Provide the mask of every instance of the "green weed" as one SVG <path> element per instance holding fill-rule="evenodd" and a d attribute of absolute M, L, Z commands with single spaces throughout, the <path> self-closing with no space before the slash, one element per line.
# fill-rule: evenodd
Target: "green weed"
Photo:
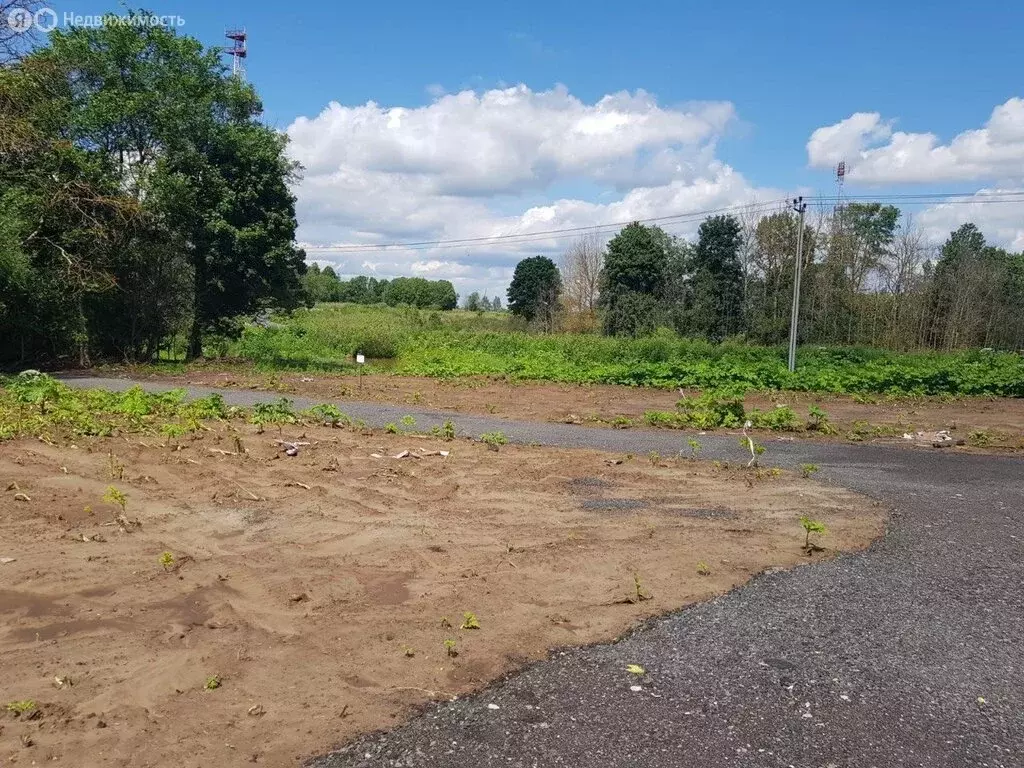
<path fill-rule="evenodd" d="M 481 434 L 480 439 L 482 442 L 493 448 L 507 444 L 508 440 L 504 433 L 500 431 Z"/>
<path fill-rule="evenodd" d="M 810 550 L 813 548 L 810 540 L 811 534 L 824 535 L 826 532 L 825 525 L 820 522 L 812 519 L 807 516 L 801 516 L 800 523 L 805 531 L 805 538 L 804 549 Z"/>
<path fill-rule="evenodd" d="M 36 709 L 36 703 L 32 700 L 20 700 L 18 701 L 12 701 L 6 705 L 6 710 L 16 715 L 23 715 Z"/>

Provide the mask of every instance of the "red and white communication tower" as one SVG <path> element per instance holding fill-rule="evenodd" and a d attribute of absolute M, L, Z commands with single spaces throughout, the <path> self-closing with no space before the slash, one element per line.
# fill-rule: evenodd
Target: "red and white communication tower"
<path fill-rule="evenodd" d="M 247 56 L 247 34 L 245 28 L 239 29 L 230 29 L 226 31 L 225 37 L 233 41 L 232 47 L 224 49 L 224 53 L 233 57 L 232 70 L 232 74 L 237 77 L 244 80 L 245 76 L 244 60 Z"/>

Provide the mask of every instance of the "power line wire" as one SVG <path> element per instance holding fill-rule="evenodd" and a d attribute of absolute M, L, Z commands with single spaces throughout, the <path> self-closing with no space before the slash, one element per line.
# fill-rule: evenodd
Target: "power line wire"
<path fill-rule="evenodd" d="M 435 247 L 448 246 L 460 247 L 479 243 L 506 242 L 518 240 L 546 239 L 550 236 L 563 236 L 573 234 L 586 233 L 609 229 L 619 229 L 632 223 L 637 222 L 645 224 L 678 220 L 697 219 L 716 214 L 776 207 L 780 207 L 786 203 L 785 199 L 773 200 L 662 216 L 552 230 L 445 240 L 414 241 L 371 244 L 359 244 L 328 246 L 317 246 L 318 248 L 342 251 L 358 251 L 366 249 L 378 250 L 397 248 L 411 248 L 423 246 Z"/>
<path fill-rule="evenodd" d="M 662 223 L 667 224 L 680 224 L 714 215 L 737 212 L 752 214 L 782 209 L 790 200 L 786 198 L 624 221 L 523 233 L 452 239 L 319 246 L 315 245 L 305 246 L 308 251 L 330 251 L 334 253 L 361 253 L 391 250 L 433 250 L 500 245 L 516 245 L 589 233 L 598 234 L 617 230 L 635 221 L 644 224 Z M 843 196 L 843 201 L 865 201 L 911 205 L 939 202 L 943 205 L 967 205 L 1024 203 L 1024 191 L 1007 191 L 1003 192 L 953 193 L 925 193 Z M 838 202 L 840 198 L 834 194 L 804 197 L 808 203 L 826 204 Z"/>

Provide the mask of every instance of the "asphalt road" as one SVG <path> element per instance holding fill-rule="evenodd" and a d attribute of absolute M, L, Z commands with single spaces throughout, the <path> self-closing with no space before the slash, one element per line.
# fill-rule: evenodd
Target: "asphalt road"
<path fill-rule="evenodd" d="M 766 574 L 722 597 L 652 621 L 618 643 L 561 651 L 467 699 L 432 706 L 402 727 L 358 740 L 309 764 L 313 768 L 408 766 L 473 768 L 477 766 L 699 768 L 738 766 L 813 768 L 965 767 L 1024 768 L 1024 461 L 934 449 L 768 441 L 764 464 L 818 463 L 823 479 L 870 495 L 895 510 L 885 536 L 868 551 L 789 571 Z M 499 429 L 518 442 L 669 455 L 686 444 L 680 433 L 598 429 L 419 411 L 385 405 L 338 403 L 350 414 L 377 426 L 411 413 L 422 428 L 452 417 L 461 433 L 474 435 Z M 701 436 L 707 457 L 741 459 L 744 453 L 733 436 Z M 227 390 L 224 399 L 239 405 L 268 399 L 269 394 Z M 76 379 L 71 384 L 115 388 L 130 385 L 118 380 Z M 640 664 L 647 672 L 641 680 L 625 671 L 626 664 Z"/>

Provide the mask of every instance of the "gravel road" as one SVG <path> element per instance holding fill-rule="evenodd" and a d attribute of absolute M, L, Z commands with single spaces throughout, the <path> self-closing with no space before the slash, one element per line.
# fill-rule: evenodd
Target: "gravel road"
<path fill-rule="evenodd" d="M 430 707 L 402 727 L 359 740 L 308 764 L 313 768 L 372 766 L 661 767 L 755 766 L 759 768 L 1024 767 L 1024 460 L 941 450 L 766 440 L 765 464 L 818 463 L 823 479 L 867 494 L 895 510 L 886 535 L 868 551 L 789 571 L 766 574 L 724 596 L 652 621 L 616 643 L 561 651 L 470 698 Z M 413 410 L 385 405 L 343 402 L 338 406 L 375 426 L 412 414 L 422 429 L 452 417 L 463 435 L 499 430 L 516 442 L 671 455 L 686 443 L 681 433 L 600 429 Z M 745 455 L 734 436 L 701 436 L 705 456 L 737 460 Z M 267 393 L 220 390 L 231 404 L 249 404 L 273 397 Z M 70 384 L 122 389 L 133 382 L 77 377 Z M 640 664 L 647 672 L 642 678 L 624 671 L 627 664 Z"/>

